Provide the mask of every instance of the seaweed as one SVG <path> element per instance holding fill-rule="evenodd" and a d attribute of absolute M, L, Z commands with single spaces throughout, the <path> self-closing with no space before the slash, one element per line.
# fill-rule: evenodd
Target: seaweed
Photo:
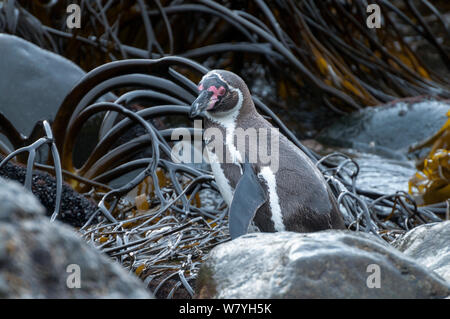
<path fill-rule="evenodd" d="M 450 70 L 449 40 L 450 30 L 436 5 L 446 9 L 446 1 L 431 2 L 424 0 L 416 1 L 406 0 L 393 2 L 382 0 L 375 1 L 382 9 L 383 25 L 380 29 L 368 29 L 366 25 L 366 1 L 335 0 L 317 1 L 219 1 L 204 0 L 194 1 L 91 1 L 81 0 L 82 29 L 65 29 L 66 7 L 72 1 L 53 1 L 47 4 L 27 1 L 7 1 L 1 12 L 0 31 L 14 33 L 67 57 L 88 71 L 107 62 L 133 58 L 159 58 L 170 54 L 194 59 L 200 63 L 214 63 L 215 68 L 226 68 L 236 72 L 256 62 L 268 68 L 267 76 L 274 79 L 284 101 L 291 94 L 297 99 L 311 91 L 316 98 L 309 103 L 324 105 L 336 113 L 345 113 L 370 105 L 377 105 L 397 98 L 421 95 L 450 97 L 449 81 L 442 69 Z M 439 56 L 441 62 L 438 68 L 431 68 L 420 56 L 416 47 L 427 43 L 427 50 Z M 33 15 L 40 19 L 25 23 Z"/>
<path fill-rule="evenodd" d="M 409 193 L 415 196 L 417 202 L 424 204 L 435 204 L 443 201 L 447 201 L 450 196 L 450 111 L 447 115 L 449 119 L 436 134 L 424 141 L 410 147 L 410 152 L 423 148 L 432 146 L 429 154 L 417 165 L 418 171 L 409 181 Z"/>

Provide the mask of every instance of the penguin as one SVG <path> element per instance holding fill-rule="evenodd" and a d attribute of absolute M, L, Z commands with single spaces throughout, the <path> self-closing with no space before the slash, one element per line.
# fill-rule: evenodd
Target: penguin
<path fill-rule="evenodd" d="M 257 112 L 248 87 L 238 75 L 226 70 L 212 70 L 203 76 L 198 85 L 198 96 L 191 106 L 189 116 L 193 118 L 203 118 L 204 136 L 208 158 L 218 188 L 229 208 L 229 227 L 232 240 L 247 233 L 251 224 L 255 226 L 260 232 L 292 231 L 297 232 L 313 232 L 328 229 L 345 229 L 343 218 L 337 206 L 336 200 L 322 174 L 305 153 L 275 128 L 262 116 Z M 266 132 L 266 136 L 259 134 L 252 142 L 238 143 L 238 132 Z M 276 154 L 276 165 L 269 163 L 258 154 L 261 150 Z M 208 135 L 207 132 L 216 132 Z"/>

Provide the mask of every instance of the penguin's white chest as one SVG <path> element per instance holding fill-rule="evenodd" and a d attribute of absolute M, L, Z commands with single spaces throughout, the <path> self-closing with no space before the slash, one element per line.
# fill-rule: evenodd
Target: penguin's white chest
<path fill-rule="evenodd" d="M 207 147 L 208 159 L 218 187 L 221 194 L 228 206 L 230 206 L 232 201 L 234 191 L 231 186 L 229 180 L 227 179 L 221 166 L 221 164 L 216 154 Z"/>
<path fill-rule="evenodd" d="M 229 207 L 231 206 L 234 190 L 231 186 L 229 179 L 226 176 L 221 163 L 229 163 L 238 165 L 242 175 L 242 169 L 240 165 L 242 161 L 240 152 L 236 148 L 233 141 L 235 126 L 235 116 L 232 116 L 228 119 L 219 124 L 224 128 L 225 134 L 225 139 L 218 138 L 217 141 L 223 141 L 223 143 L 215 146 L 210 146 L 208 140 L 206 148 L 211 169 L 215 177 L 216 183 L 222 196 Z M 220 159 L 214 151 L 217 148 L 222 150 L 225 145 L 225 150 Z"/>

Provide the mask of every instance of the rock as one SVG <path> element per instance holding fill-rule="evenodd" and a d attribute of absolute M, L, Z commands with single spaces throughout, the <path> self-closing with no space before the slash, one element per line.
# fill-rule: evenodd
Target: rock
<path fill-rule="evenodd" d="M 35 197 L 30 195 L 29 193 L 24 190 L 23 186 L 18 183 L 6 180 L 7 179 L 0 178 L 0 222 L 8 222 L 10 223 L 16 221 L 39 217 L 40 215 L 44 214 L 45 210 Z"/>
<path fill-rule="evenodd" d="M 0 298 L 153 298 L 142 282 L 126 271 L 118 264 L 104 256 L 100 252 L 83 241 L 72 229 L 57 221 L 51 223 L 43 214 L 45 210 L 34 197 L 21 186 L 15 182 L 0 179 Z M 80 288 L 69 288 L 67 283 L 76 285 L 77 266 L 80 271 Z"/>
<path fill-rule="evenodd" d="M 403 159 L 407 153 L 409 145 L 422 141 L 436 133 L 439 129 L 447 120 L 446 114 L 450 109 L 450 101 L 421 100 L 417 101 L 415 99 L 404 100 L 386 105 L 374 107 L 369 107 L 357 112 L 342 117 L 329 127 L 321 132 L 318 138 L 319 142 L 329 145 L 356 149 L 360 151 L 374 153 L 387 157 L 398 159 Z M 418 156 L 426 154 L 426 150 L 423 150 Z"/>
<path fill-rule="evenodd" d="M 29 135 L 35 123 L 40 120 L 53 120 L 60 104 L 72 88 L 81 78 L 85 73 L 84 71 L 66 58 L 42 49 L 37 46 L 18 37 L 0 33 L 0 75 L 0 110 L 15 126 L 18 131 L 25 135 Z"/>
<path fill-rule="evenodd" d="M 202 298 L 444 298 L 450 295 L 450 286 L 440 277 L 390 246 L 373 235 L 346 231 L 329 230 L 315 233 L 303 234 L 290 232 L 249 234 L 215 247 L 200 271 L 197 282 L 197 297 Z M 380 288 L 369 288 L 367 284 L 376 283 L 373 279 L 377 271 L 370 268 L 379 266 L 380 280 Z"/>
<path fill-rule="evenodd" d="M 16 36 L 0 33 L 0 93 L 0 112 L 13 124 L 17 131 L 28 137 L 36 123 L 41 120 L 53 121 L 62 101 L 71 90 L 85 74 L 83 70 L 71 61 L 59 55 L 41 48 L 30 42 Z M 98 131 L 102 118 L 102 114 L 98 114 L 89 118 L 83 126 L 76 140 L 74 151 L 74 163 L 76 167 L 80 167 L 88 157 L 98 141 Z M 96 101 L 112 101 L 117 98 L 110 92 L 101 97 Z M 5 137 L 0 136 L 0 140 L 12 149 L 12 146 Z"/>
<path fill-rule="evenodd" d="M 416 173 L 416 169 L 414 165 L 414 161 L 408 160 L 400 160 L 385 158 L 374 154 L 362 153 L 348 150 L 343 154 L 347 154 L 355 160 L 359 167 L 359 172 L 356 181 L 356 185 L 361 189 L 370 191 L 374 191 L 385 194 L 392 194 L 401 191 L 408 192 L 408 183 L 411 177 Z"/>
<path fill-rule="evenodd" d="M 393 246 L 422 265 L 427 267 L 437 273 L 449 282 L 450 282 L 450 221 L 433 223 L 422 225 L 411 230 L 395 240 Z"/>

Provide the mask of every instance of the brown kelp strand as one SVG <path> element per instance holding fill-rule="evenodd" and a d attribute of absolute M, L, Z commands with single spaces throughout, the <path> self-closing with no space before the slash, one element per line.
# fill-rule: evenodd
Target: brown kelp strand
<path fill-rule="evenodd" d="M 209 69 L 189 59 L 180 57 L 164 57 L 157 59 L 132 59 L 107 63 L 86 74 L 71 91 L 62 103 L 51 127 L 46 121 L 41 129 L 35 129 L 30 137 L 18 136 L 12 124 L 4 117 L 1 123 L 2 133 L 11 128 L 11 134 L 5 134 L 18 148 L 9 153 L 0 165 L 15 161 L 26 166 L 25 185 L 29 185 L 34 166 L 52 172 L 58 181 L 63 180 L 75 189 L 96 201 L 97 207 L 78 230 L 84 239 L 140 277 L 159 298 L 189 297 L 193 295 L 199 268 L 212 248 L 219 244 L 229 240 L 227 208 L 207 167 L 200 167 L 175 161 L 171 153 L 174 145 L 171 136 L 174 129 L 185 128 L 194 134 L 202 133 L 189 128 L 192 124 L 187 115 L 197 89 L 195 84 Z M 356 161 L 338 152 L 322 157 L 305 147 L 261 99 L 254 98 L 255 104 L 264 115 L 313 160 L 322 172 L 337 199 L 347 227 L 352 230 L 374 233 L 389 242 L 401 234 L 419 225 L 443 220 L 448 209 L 444 203 L 419 207 L 409 194 L 402 192 L 387 194 L 363 190 L 357 187 L 359 167 Z M 86 122 L 98 115 L 102 117 L 95 145 L 78 166 L 74 162 L 76 142 Z M 51 156 L 39 158 L 33 156 L 37 149 L 45 145 L 51 145 Z M 60 198 L 62 183 L 57 181 L 55 198 Z M 139 134 L 129 135 L 135 128 L 140 128 Z M 18 156 L 28 151 L 29 156 Z"/>
<path fill-rule="evenodd" d="M 16 34 L 41 46 L 64 55 L 85 69 L 90 70 L 107 62 L 130 58 L 156 58 L 168 55 L 175 55 L 192 58 L 201 63 L 214 63 L 215 67 L 240 71 L 256 63 L 268 69 L 267 75 L 276 84 L 279 95 L 284 99 L 291 95 L 297 98 L 310 91 L 321 99 L 314 104 L 321 103 L 337 113 L 347 112 L 369 105 L 376 105 L 401 97 L 424 95 L 448 97 L 450 93 L 449 79 L 445 75 L 450 69 L 449 28 L 440 12 L 449 4 L 445 1 L 410 0 L 398 1 L 376 0 L 382 11 L 382 27 L 378 29 L 366 28 L 367 1 L 336 0 L 276 1 L 213 1 L 209 0 L 187 1 L 118 1 L 79 1 L 82 12 L 81 28 L 70 30 L 64 27 L 67 16 L 66 8 L 70 1 L 53 1 L 44 4 L 39 1 L 18 1 L 6 1 L 0 11 L 0 31 Z M 435 53 L 441 60 L 440 68 L 431 68 L 421 55 L 418 46 L 426 46 L 426 51 Z"/>
<path fill-rule="evenodd" d="M 418 172 L 409 180 L 409 192 L 416 197 L 418 202 L 422 204 L 432 204 L 441 202 L 450 198 L 450 119 L 449 119 L 436 134 L 424 141 L 410 148 L 411 152 L 415 150 L 427 147 L 432 147 L 428 155 L 421 161 L 417 164 Z M 446 114 L 450 118 L 450 111 Z"/>

